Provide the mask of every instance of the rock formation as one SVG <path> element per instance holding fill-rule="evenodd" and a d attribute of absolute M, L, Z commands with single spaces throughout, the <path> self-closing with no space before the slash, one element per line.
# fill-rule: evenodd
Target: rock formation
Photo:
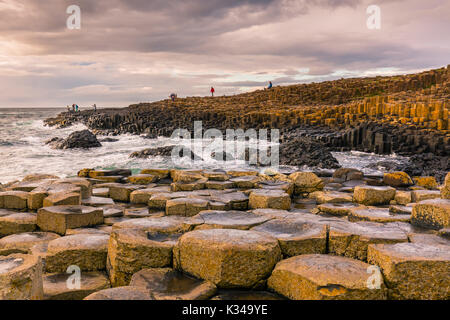
<path fill-rule="evenodd" d="M 62 179 L 48 175 L 9 184 L 0 194 L 0 299 L 114 300 L 261 299 L 406 299 L 447 299 L 449 295 L 450 250 L 449 231 L 450 226 L 449 173 L 444 185 L 439 187 L 433 179 L 410 177 L 402 171 L 382 177 L 365 177 L 362 172 L 349 168 L 338 169 L 330 177 L 320 177 L 311 172 L 295 172 L 288 176 L 275 172 L 269 175 L 243 170 L 188 170 L 147 168 L 133 176 L 129 170 L 105 170 L 83 169 L 78 173 L 79 177 Z M 75 266 L 81 270 L 81 287 L 70 290 L 66 284 L 71 274 L 65 271 Z"/>

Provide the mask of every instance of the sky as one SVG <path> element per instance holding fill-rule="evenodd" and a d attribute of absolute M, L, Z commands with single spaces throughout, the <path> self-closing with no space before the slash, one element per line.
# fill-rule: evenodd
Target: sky
<path fill-rule="evenodd" d="M 410 73 L 450 65 L 450 1 L 444 0 L 242 0 L 68 0 L 0 0 L 0 107 L 64 107 L 75 102 L 82 108 L 96 103 L 98 107 L 125 107 L 131 104 L 166 99 L 172 91 L 180 96 L 207 96 L 211 85 L 215 87 L 217 95 L 227 95 L 262 89 L 270 80 L 276 85 L 315 82 L 342 78 Z M 81 11 L 81 29 L 69 29 L 66 24 L 71 15 L 66 12 L 69 5 L 78 5 Z M 380 29 L 368 29 L 367 22 L 371 15 L 366 12 L 369 5 L 377 5 L 380 9 Z"/>

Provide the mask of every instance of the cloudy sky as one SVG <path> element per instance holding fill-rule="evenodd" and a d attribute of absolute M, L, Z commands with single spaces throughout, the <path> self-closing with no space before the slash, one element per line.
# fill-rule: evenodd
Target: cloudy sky
<path fill-rule="evenodd" d="M 180 96 L 207 95 L 212 84 L 218 94 L 230 94 L 260 89 L 271 79 L 275 85 L 328 80 L 346 77 L 407 73 L 450 65 L 450 1 L 444 0 L 224 0 L 19 0 L 0 0 L 0 107 L 62 107 L 76 102 L 82 107 L 95 103 L 100 107 L 124 107 L 132 103 L 159 100 L 174 92 Z M 69 5 L 78 5 L 81 9 L 81 30 L 69 30 L 65 24 L 69 16 L 65 11 Z M 367 29 L 367 6 L 375 4 L 381 8 L 381 30 Z"/>

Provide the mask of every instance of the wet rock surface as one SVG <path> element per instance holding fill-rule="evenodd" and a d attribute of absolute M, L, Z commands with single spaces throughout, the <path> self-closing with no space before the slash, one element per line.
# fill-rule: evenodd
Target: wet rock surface
<path fill-rule="evenodd" d="M 46 142 L 49 145 L 54 149 L 68 149 L 81 148 L 85 149 L 101 147 L 101 143 L 97 140 L 96 136 L 89 130 L 85 130 L 81 131 L 77 131 L 70 134 L 68 138 L 64 139 L 58 138 L 54 138 Z"/>

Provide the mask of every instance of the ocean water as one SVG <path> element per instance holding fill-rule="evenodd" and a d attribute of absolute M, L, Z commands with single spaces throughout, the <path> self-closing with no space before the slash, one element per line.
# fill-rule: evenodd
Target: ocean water
<path fill-rule="evenodd" d="M 79 149 L 65 150 L 53 150 L 44 142 L 54 137 L 66 138 L 69 134 L 75 131 L 86 129 L 84 125 L 78 124 L 69 128 L 57 129 L 44 126 L 43 120 L 65 110 L 51 109 L 0 109 L 0 184 L 21 179 L 26 175 L 34 173 L 47 173 L 65 177 L 75 176 L 80 169 L 87 168 L 104 169 L 125 168 L 132 169 L 136 174 L 143 168 L 165 168 L 173 165 L 167 157 L 152 157 L 148 159 L 132 159 L 128 156 L 133 152 L 148 148 L 160 147 L 187 142 L 167 138 L 149 139 L 134 135 L 123 135 L 112 137 L 119 140 L 115 142 L 102 142 L 103 147 L 86 150 Z M 366 166 L 379 161 L 402 161 L 404 158 L 393 156 L 381 156 L 357 152 L 333 153 L 343 167 L 351 167 L 363 170 L 365 173 L 376 174 L 382 172 L 382 168 L 378 169 L 369 168 Z M 176 164 L 176 168 L 203 168 L 207 169 L 220 168 L 230 169 L 249 168 L 245 163 L 218 162 L 214 160 L 191 162 L 187 160 Z M 106 137 L 98 136 L 99 140 Z"/>

